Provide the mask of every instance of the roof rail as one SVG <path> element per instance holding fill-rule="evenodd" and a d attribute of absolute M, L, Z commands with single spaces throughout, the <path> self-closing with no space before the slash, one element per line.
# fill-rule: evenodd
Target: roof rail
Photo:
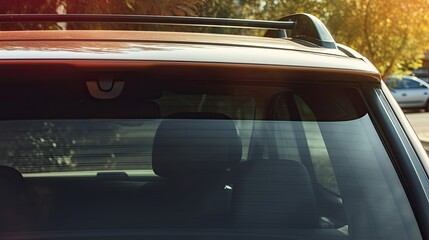
<path fill-rule="evenodd" d="M 351 48 L 345 45 L 336 43 L 338 44 L 337 45 L 338 49 L 344 53 L 348 56 L 353 58 L 357 58 L 361 59 L 366 58 L 358 52 Z"/>
<path fill-rule="evenodd" d="M 295 23 L 294 27 L 291 29 L 287 29 L 291 31 L 289 35 L 292 39 L 298 39 L 313 43 L 320 47 L 337 49 L 337 46 L 334 40 L 329 31 L 323 23 L 316 17 L 310 14 L 300 13 L 287 16 L 278 20 L 280 21 L 291 21 Z M 265 35 L 267 37 L 276 37 L 277 33 L 273 30 L 269 30 Z"/>
<path fill-rule="evenodd" d="M 336 44 L 331 35 L 323 23 L 313 15 L 301 13 L 287 16 L 277 21 L 237 19 L 219 18 L 193 17 L 171 16 L 141 15 L 93 14 L 0 14 L 0 23 L 44 22 L 111 22 L 124 23 L 147 24 L 181 25 L 198 26 L 223 27 L 252 28 L 269 29 L 265 35 L 268 37 L 276 37 L 298 39 L 312 43 L 325 48 L 337 48 Z M 285 30 L 289 30 L 291 34 L 288 36 Z"/>
<path fill-rule="evenodd" d="M 8 23 L 21 22 L 115 22 L 119 23 L 152 24 L 179 25 L 201 26 L 224 27 L 254 28 L 269 29 L 275 29 L 280 30 L 293 28 L 295 24 L 293 21 L 271 21 L 255 20 L 239 19 L 217 18 L 195 17 L 169 16 L 145 15 L 140 15 L 96 14 L 0 14 L 0 23 L 4 22 Z"/>

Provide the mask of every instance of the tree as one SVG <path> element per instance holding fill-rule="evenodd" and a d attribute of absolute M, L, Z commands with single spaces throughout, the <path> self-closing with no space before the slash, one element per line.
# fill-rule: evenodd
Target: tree
<path fill-rule="evenodd" d="M 393 73 L 410 70 L 421 66 L 421 59 L 425 50 L 429 48 L 429 2 L 422 0 L 405 1 L 399 0 L 363 0 L 347 1 L 335 0 L 332 8 L 336 12 L 327 21 L 328 26 L 337 41 L 342 42 L 356 49 L 371 60 L 378 68 L 384 78 Z"/>
<path fill-rule="evenodd" d="M 57 13 L 61 6 L 64 13 L 101 14 L 130 14 L 165 15 L 194 16 L 197 14 L 198 6 L 205 0 L 159 0 L 155 1 L 137 0 L 14 0 L 13 3 L 9 0 L 0 0 L 0 14 L 13 14 Z M 58 24 L 25 23 L 27 24 L 4 24 L 0 26 L 2 30 L 8 30 L 43 29 L 59 28 Z M 90 24 L 86 23 L 82 24 L 73 23 L 68 25 L 68 28 L 72 29 L 76 28 L 80 29 L 109 28 L 117 28 L 118 24 Z"/>
<path fill-rule="evenodd" d="M 57 0 L 16 0 L 12 1 L 8 0 L 0 0 L 0 14 L 27 14 L 50 13 L 56 13 L 56 6 Z M 0 28 L 2 30 L 26 30 L 45 29 L 49 29 L 58 28 L 57 24 L 48 23 L 22 23 L 10 24 L 1 23 Z"/>
<path fill-rule="evenodd" d="M 282 0 L 271 1 L 261 0 L 240 0 L 240 12 L 229 11 L 229 17 L 235 17 L 274 20 L 293 13 L 302 12 L 310 13 L 318 17 L 327 25 L 336 41 L 350 46 L 358 51 L 371 60 L 380 71 L 383 78 L 395 72 L 405 72 L 421 66 L 421 59 L 425 50 L 429 49 L 429 2 L 425 0 L 404 1 L 400 0 L 304 0 L 300 1 Z M 205 0 L 212 6 L 218 6 L 218 10 L 224 8 L 220 0 Z M 221 13 L 228 13 L 224 9 Z"/>

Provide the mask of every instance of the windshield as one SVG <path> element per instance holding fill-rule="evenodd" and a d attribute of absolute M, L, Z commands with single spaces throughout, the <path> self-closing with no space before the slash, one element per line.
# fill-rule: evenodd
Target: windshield
<path fill-rule="evenodd" d="M 136 239 L 166 238 L 170 236 L 200 239 L 217 239 L 220 233 L 227 239 L 247 238 L 324 239 L 419 239 L 419 231 L 406 195 L 385 148 L 379 137 L 357 86 L 341 86 L 337 87 L 313 84 L 285 84 L 278 86 L 267 83 L 248 83 L 188 81 L 141 82 L 138 87 L 126 88 L 120 98 L 111 100 L 96 99 L 86 94 L 70 94 L 80 87 L 78 80 L 60 93 L 34 84 L 8 98 L 15 101 L 12 107 L 6 100 L 1 103 L 4 110 L 0 124 L 1 158 L 1 226 L 4 236 L 42 239 L 72 237 L 132 236 Z M 46 96 L 62 95 L 57 101 L 48 101 L 33 94 L 43 90 Z"/>

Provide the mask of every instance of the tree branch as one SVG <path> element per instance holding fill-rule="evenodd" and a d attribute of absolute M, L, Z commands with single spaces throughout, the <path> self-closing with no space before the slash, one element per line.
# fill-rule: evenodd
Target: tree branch
<path fill-rule="evenodd" d="M 375 53 L 373 49 L 372 44 L 370 40 L 370 35 L 368 31 L 369 25 L 369 13 L 368 13 L 371 2 L 371 0 L 368 0 L 366 5 L 365 14 L 364 30 L 366 45 L 367 43 L 369 54 L 371 55 L 370 58 L 371 59 L 373 59 L 375 55 Z"/>

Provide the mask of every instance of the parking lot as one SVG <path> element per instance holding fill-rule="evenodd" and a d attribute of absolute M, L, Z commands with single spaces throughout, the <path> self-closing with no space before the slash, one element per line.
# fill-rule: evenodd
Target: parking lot
<path fill-rule="evenodd" d="M 427 152 L 429 153 L 429 126 L 428 121 L 429 117 L 429 113 L 423 112 L 407 112 L 406 115 L 417 134 L 422 142 Z"/>

